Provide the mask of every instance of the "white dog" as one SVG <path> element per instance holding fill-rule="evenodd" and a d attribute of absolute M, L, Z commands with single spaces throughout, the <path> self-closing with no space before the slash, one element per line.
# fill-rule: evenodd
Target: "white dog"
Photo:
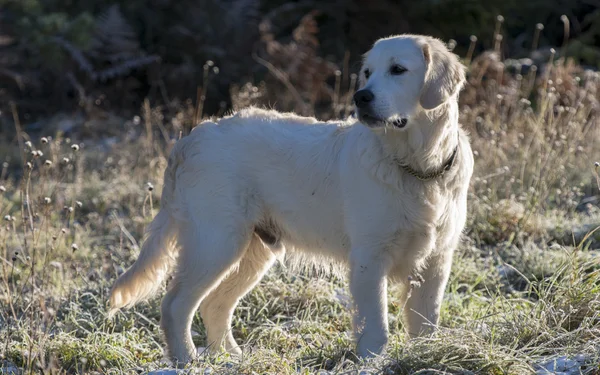
<path fill-rule="evenodd" d="M 231 333 L 232 316 L 237 302 L 258 283 L 277 257 L 284 252 L 307 255 L 317 262 L 342 262 L 348 265 L 350 288 L 355 308 L 354 326 L 359 356 L 366 357 L 382 353 L 388 340 L 386 287 L 388 278 L 404 283 L 405 325 L 410 335 L 426 334 L 437 323 L 444 290 L 449 276 L 453 254 L 466 221 L 468 185 L 472 174 L 473 158 L 467 135 L 459 128 L 457 96 L 464 81 L 464 68 L 440 40 L 424 36 L 402 35 L 378 40 L 364 58 L 360 79 L 361 89 L 354 94 L 358 120 L 325 123 L 287 113 L 250 108 L 214 123 L 206 121 L 174 145 L 165 174 L 161 210 L 150 225 L 139 259 L 117 281 L 111 293 L 111 313 L 151 296 L 174 264 L 174 279 L 162 302 L 161 323 L 171 359 L 185 363 L 196 355 L 189 327 L 199 306 L 211 349 L 225 349 L 236 354 L 241 351 Z M 420 280 L 420 285 L 409 294 L 411 280 Z"/>

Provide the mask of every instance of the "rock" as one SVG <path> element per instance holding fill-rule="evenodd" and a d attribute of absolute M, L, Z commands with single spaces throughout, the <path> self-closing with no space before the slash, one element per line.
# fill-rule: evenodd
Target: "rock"
<path fill-rule="evenodd" d="M 578 355 L 573 360 L 565 356 L 558 357 L 533 365 L 536 370 L 536 375 L 580 375 L 583 366 L 585 365 L 586 357 L 582 355 Z"/>
<path fill-rule="evenodd" d="M 19 375 L 23 374 L 23 371 L 10 361 L 4 361 L 0 362 L 0 374 L 5 375 Z"/>

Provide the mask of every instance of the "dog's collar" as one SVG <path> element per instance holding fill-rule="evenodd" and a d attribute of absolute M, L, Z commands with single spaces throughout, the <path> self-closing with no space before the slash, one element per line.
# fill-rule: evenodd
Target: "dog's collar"
<path fill-rule="evenodd" d="M 422 181 L 426 181 L 438 178 L 444 175 L 448 171 L 452 168 L 455 162 L 459 148 L 459 144 L 458 142 L 451 155 L 443 165 L 437 170 L 433 172 L 425 174 L 418 171 L 413 168 L 407 164 L 399 163 L 399 166 L 406 172 L 416 178 Z"/>

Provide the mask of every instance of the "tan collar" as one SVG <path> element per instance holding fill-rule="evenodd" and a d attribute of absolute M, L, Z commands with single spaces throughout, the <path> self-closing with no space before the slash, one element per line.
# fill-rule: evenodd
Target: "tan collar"
<path fill-rule="evenodd" d="M 445 163 L 437 170 L 433 172 L 426 174 L 416 170 L 407 164 L 399 163 L 399 165 L 404 171 L 418 179 L 422 181 L 426 181 L 434 179 L 443 176 L 445 172 L 449 171 L 455 163 L 459 147 L 459 142 L 454 149 L 452 153 Z"/>

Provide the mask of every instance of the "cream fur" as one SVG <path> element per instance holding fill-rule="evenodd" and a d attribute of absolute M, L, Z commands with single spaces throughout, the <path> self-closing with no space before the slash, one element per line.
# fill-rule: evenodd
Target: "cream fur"
<path fill-rule="evenodd" d="M 198 307 L 207 330 L 208 344 L 213 352 L 222 348 L 234 353 L 242 352 L 230 332 L 232 314 L 239 299 L 255 286 L 277 257 L 285 254 L 306 256 L 321 264 L 335 262 L 347 265 L 355 310 L 354 323 L 358 355 L 366 357 L 383 352 L 388 339 L 386 288 L 388 277 L 408 286 L 400 299 L 405 302 L 405 325 L 410 335 L 427 334 L 436 323 L 453 256 L 466 220 L 468 187 L 472 172 L 473 160 L 468 137 L 459 127 L 457 97 L 464 80 L 463 67 L 439 40 L 424 36 L 402 35 L 377 41 L 365 56 L 363 66 L 371 72 L 368 80 L 361 72 L 361 87 L 371 90 L 375 96 L 370 108 L 383 122 L 367 126 L 356 120 L 325 122 L 292 114 L 250 107 L 215 122 L 205 122 L 175 144 L 167 168 L 160 212 L 149 227 L 147 237 L 137 262 L 115 282 L 110 299 L 112 311 L 129 306 L 151 295 L 165 276 L 170 263 L 175 262 L 175 277 L 162 303 L 161 322 L 170 358 L 185 363 L 196 355 L 189 328 Z M 441 177 L 430 181 L 421 181 L 399 169 L 398 162 L 407 163 L 424 173 L 439 169 L 459 144 L 455 166 Z M 408 70 L 403 75 L 389 75 L 389 64 L 400 64 Z M 408 124 L 402 130 L 388 124 L 399 117 L 408 118 Z M 422 280 L 419 287 L 408 294 L 409 277 Z"/>

